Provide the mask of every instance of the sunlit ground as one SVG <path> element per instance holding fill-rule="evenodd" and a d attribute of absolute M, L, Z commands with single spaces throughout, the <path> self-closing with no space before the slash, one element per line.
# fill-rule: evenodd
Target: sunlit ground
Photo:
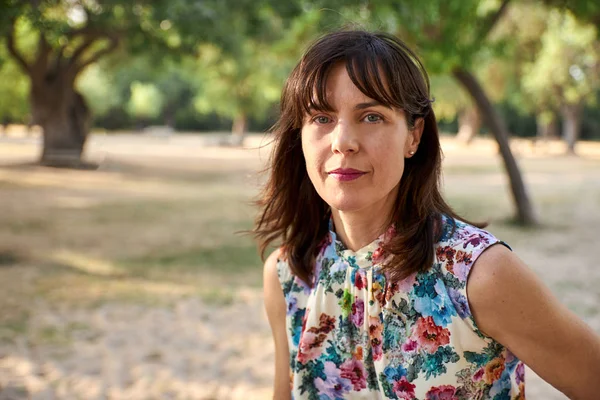
<path fill-rule="evenodd" d="M 251 228 L 254 211 L 251 202 L 261 179 L 257 174 L 269 154 L 268 149 L 257 150 L 263 136 L 250 136 L 246 149 L 215 147 L 219 137 L 193 135 L 168 137 L 136 135 L 109 136 L 98 134 L 91 139 L 87 156 L 100 165 L 97 171 L 54 170 L 31 165 L 39 151 L 36 137 L 0 137 L 0 266 L 0 396 L 18 399 L 167 399 L 269 399 L 273 359 L 269 328 L 262 311 L 261 264 L 251 237 L 233 233 Z M 523 229 L 511 224 L 512 204 L 494 143 L 483 138 L 468 148 L 445 138 L 445 191 L 452 205 L 467 218 L 491 220 L 490 231 L 508 242 L 567 306 L 600 333 L 600 269 L 596 268 L 600 220 L 600 144 L 581 143 L 579 157 L 561 156 L 561 143 L 534 147 L 526 141 L 513 144 L 542 225 L 534 229 Z M 528 399 L 551 399 L 565 398 L 530 373 Z"/>

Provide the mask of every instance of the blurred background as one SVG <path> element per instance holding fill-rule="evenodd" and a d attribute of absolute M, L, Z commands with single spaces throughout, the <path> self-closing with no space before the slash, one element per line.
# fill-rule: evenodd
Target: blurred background
<path fill-rule="evenodd" d="M 398 35 L 418 52 L 431 76 L 432 96 L 443 135 L 445 195 L 460 214 L 472 220 L 490 220 L 489 230 L 512 246 L 562 302 L 600 333 L 600 272 L 597 253 L 600 231 L 600 3 L 596 1 L 528 0 L 375 0 L 369 1 L 185 0 L 123 1 L 111 0 L 0 1 L 0 399 L 270 399 L 273 373 L 273 347 L 262 303 L 262 264 L 251 236 L 235 233 L 251 228 L 256 211 L 252 204 L 266 175 L 261 174 L 270 153 L 268 129 L 275 120 L 282 83 L 309 43 L 323 33 L 344 27 L 386 31 Z M 566 399 L 529 371 L 528 399 Z"/>

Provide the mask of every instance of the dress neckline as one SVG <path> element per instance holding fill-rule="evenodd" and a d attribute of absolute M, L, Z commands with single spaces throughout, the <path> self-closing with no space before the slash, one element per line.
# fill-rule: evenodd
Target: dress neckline
<path fill-rule="evenodd" d="M 329 223 L 329 233 L 331 240 L 330 246 L 334 247 L 335 252 L 338 257 L 347 262 L 352 266 L 363 268 L 369 268 L 381 264 L 384 259 L 383 246 L 384 242 L 395 234 L 395 225 L 393 224 L 383 233 L 371 242 L 368 244 L 355 251 L 347 248 L 337 236 L 333 222 L 333 218 L 330 216 Z"/>

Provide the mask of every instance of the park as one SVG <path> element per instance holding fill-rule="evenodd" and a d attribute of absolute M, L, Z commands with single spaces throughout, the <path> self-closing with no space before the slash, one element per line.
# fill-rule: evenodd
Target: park
<path fill-rule="evenodd" d="M 600 228 L 600 8 L 593 2 L 575 1 L 566 9 L 561 1 L 528 1 L 402 2 L 370 1 L 359 7 L 345 1 L 321 2 L 232 1 L 187 3 L 179 0 L 149 4 L 92 1 L 0 2 L 0 224 L 0 399 L 271 399 L 274 358 L 272 338 L 262 302 L 262 260 L 250 231 L 258 210 L 254 203 L 265 180 L 272 138 L 268 130 L 276 118 L 281 85 L 308 42 L 326 31 L 353 24 L 394 33 L 415 45 L 431 73 L 431 90 L 442 133 L 444 194 L 453 209 L 473 221 L 489 221 L 488 231 L 507 242 L 566 306 L 600 334 L 600 274 L 596 253 Z M 565 396 L 528 370 L 527 398 L 562 400 Z"/>

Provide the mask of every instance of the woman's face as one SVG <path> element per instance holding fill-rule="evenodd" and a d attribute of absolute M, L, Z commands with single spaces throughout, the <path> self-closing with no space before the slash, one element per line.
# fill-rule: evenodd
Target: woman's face
<path fill-rule="evenodd" d="M 327 81 L 326 92 L 327 98 L 334 111 L 328 112 L 312 111 L 310 115 L 305 116 L 302 129 L 302 144 L 308 175 L 317 192 L 324 201 L 334 209 L 345 212 L 367 211 L 388 212 L 395 201 L 400 181 L 404 168 L 404 159 L 411 157 L 410 152 L 416 152 L 422 130 L 422 123 L 420 119 L 415 128 L 409 129 L 403 111 L 382 105 L 362 93 L 352 82 L 342 62 L 331 70 Z"/>

